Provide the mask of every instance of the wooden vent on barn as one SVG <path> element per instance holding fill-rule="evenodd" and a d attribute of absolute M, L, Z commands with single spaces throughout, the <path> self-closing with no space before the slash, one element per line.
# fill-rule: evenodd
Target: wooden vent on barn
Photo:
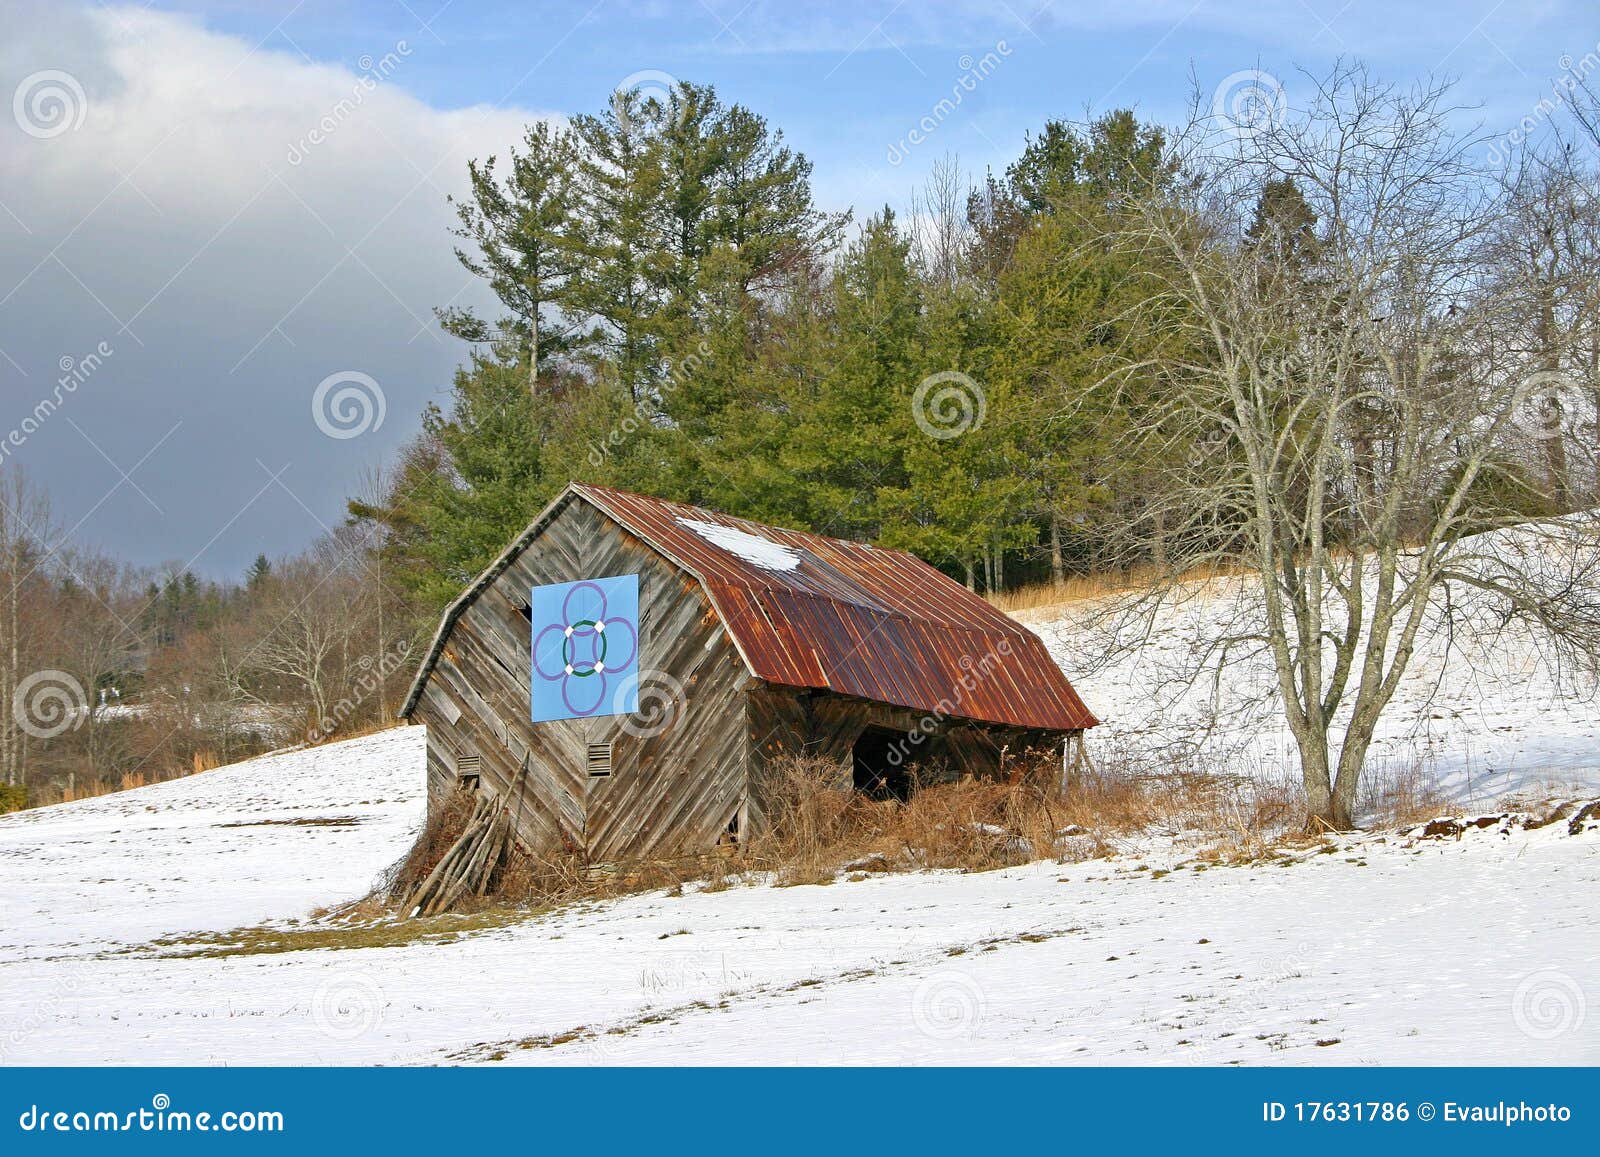
<path fill-rule="evenodd" d="M 457 757 L 457 769 L 458 783 L 463 787 L 475 790 L 481 785 L 481 756 L 474 754 L 464 754 Z"/>
<path fill-rule="evenodd" d="M 606 778 L 612 775 L 612 744 L 608 743 L 590 743 L 587 748 L 587 773 L 590 778 Z"/>

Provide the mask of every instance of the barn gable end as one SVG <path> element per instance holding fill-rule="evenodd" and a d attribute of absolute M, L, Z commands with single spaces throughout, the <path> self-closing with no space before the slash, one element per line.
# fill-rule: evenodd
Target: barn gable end
<path fill-rule="evenodd" d="M 475 759 L 481 786 L 512 803 L 519 836 L 533 846 L 569 846 L 596 863 L 630 859 L 649 853 L 712 845 L 742 814 L 747 780 L 742 712 L 737 699 L 745 677 L 742 664 L 696 581 L 579 497 L 567 496 L 535 524 L 539 530 L 497 562 L 470 600 L 454 608 L 431 663 L 407 704 L 406 715 L 428 726 L 428 786 L 431 807 L 458 783 L 460 758 Z M 534 586 L 632 574 L 640 582 L 641 714 L 531 723 L 528 697 L 532 625 L 524 611 Z M 609 756 L 609 775 L 591 775 L 591 749 Z"/>

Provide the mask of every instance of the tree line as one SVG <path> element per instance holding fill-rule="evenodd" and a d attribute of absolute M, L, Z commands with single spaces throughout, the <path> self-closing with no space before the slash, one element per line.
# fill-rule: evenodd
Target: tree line
<path fill-rule="evenodd" d="M 1134 440 L 1181 398 L 1162 366 L 1217 351 L 1177 348 L 1183 302 L 1163 292 L 1183 260 L 1137 233 L 1142 212 L 1158 202 L 1176 210 L 1208 161 L 1238 147 L 1237 133 L 1195 135 L 1118 109 L 1084 123 L 1048 121 L 1004 171 L 974 178 L 946 157 L 901 215 L 886 206 L 857 225 L 815 206 L 809 164 L 760 116 L 703 86 L 682 82 L 661 100 L 620 92 L 601 113 L 530 126 L 519 148 L 470 165 L 470 194 L 457 203 L 459 261 L 494 292 L 496 317 L 451 306 L 438 311 L 444 328 L 471 343 L 446 405 L 430 407 L 381 500 L 352 502 L 352 516 L 380 527 L 394 582 L 429 609 L 444 605 L 569 480 L 615 485 L 783 525 L 908 549 L 983 591 L 1168 559 L 1171 467 L 1233 439 L 1223 426 Z M 1474 172 L 1479 205 L 1450 207 L 1500 224 L 1481 238 L 1497 290 L 1516 302 L 1502 365 L 1547 370 L 1546 389 L 1528 401 L 1558 433 L 1544 438 L 1538 420 L 1509 431 L 1474 497 L 1537 515 L 1591 501 L 1595 484 L 1596 248 L 1593 151 L 1571 143 L 1520 157 L 1512 173 Z M 1241 218 L 1232 247 L 1305 269 L 1309 283 L 1334 221 L 1305 176 L 1263 166 L 1228 191 Z M 1188 228 L 1208 228 L 1202 205 L 1182 205 Z M 1140 528 L 1141 549 L 1126 550 L 1128 527 Z"/>
<path fill-rule="evenodd" d="M 0 477 L 0 703 L 0 811 L 92 795 L 225 764 L 277 747 L 318 741 L 389 723 L 410 673 L 412 611 L 386 586 L 368 536 L 358 528 L 344 526 L 299 554 L 272 562 L 262 555 L 238 582 L 205 581 L 181 566 L 141 569 L 61 540 L 47 497 L 13 466 Z"/>
<path fill-rule="evenodd" d="M 422 606 L 440 606 L 570 479 L 616 485 L 774 523 L 909 549 L 984 592 L 1085 571 L 1141 572 L 1138 594 L 1113 602 L 1107 656 L 1184 581 L 1218 571 L 1261 576 L 1192 654 L 1184 680 L 1252 648 L 1272 658 L 1271 697 L 1294 738 L 1312 821 L 1348 829 L 1373 734 L 1425 634 L 1531 628 L 1574 669 L 1592 672 L 1600 642 L 1593 508 L 1600 476 L 1600 203 L 1596 197 L 1596 94 L 1574 81 L 1568 119 L 1551 141 L 1495 169 L 1445 83 L 1387 84 L 1348 60 L 1302 79 L 1301 105 L 1239 123 L 1197 100 L 1183 124 L 1151 125 L 1124 108 L 1081 123 L 1049 121 L 1004 171 L 975 181 L 944 160 L 903 217 L 884 207 L 854 229 L 814 207 L 807 163 L 756 115 L 688 82 L 656 101 L 621 93 L 603 114 L 531 128 L 507 165 L 473 164 L 471 195 L 459 205 L 459 260 L 494 292 L 500 316 L 441 310 L 444 327 L 473 344 L 446 406 L 430 409 L 380 503 L 352 503 L 353 518 L 379 528 L 391 574 Z M 1513 525 L 1535 528 L 1536 546 L 1483 535 Z"/>
<path fill-rule="evenodd" d="M 1444 84 L 1389 85 L 1344 62 L 1301 83 L 1301 105 L 1259 124 L 1222 123 L 1202 101 L 1184 123 L 1154 125 L 1126 109 L 1041 125 L 1004 171 L 972 175 L 945 157 L 900 213 L 886 206 L 858 222 L 815 204 L 811 164 L 757 113 L 685 82 L 659 99 L 619 92 L 599 113 L 530 126 L 516 149 L 469 165 L 469 192 L 455 205 L 457 257 L 492 292 L 493 316 L 448 304 L 438 320 L 467 346 L 446 402 L 423 413 L 420 433 L 349 508 L 349 523 L 298 557 L 261 563 L 237 583 L 203 583 L 177 569 L 150 576 L 52 542 L 43 501 L 10 469 L 0 541 L 0 693 L 12 705 L 38 671 L 69 674 L 64 710 L 41 740 L 10 715 L 0 724 L 0 778 L 57 792 L 155 769 L 156 777 L 290 741 L 316 740 L 388 719 L 414 654 L 446 605 L 569 480 L 618 486 L 783 525 L 910 550 L 986 594 L 1086 573 L 1139 574 L 1151 599 L 1198 573 L 1250 571 L 1266 577 L 1260 598 L 1219 628 L 1196 669 L 1247 645 L 1269 650 L 1315 815 L 1345 827 L 1371 735 L 1421 634 L 1484 597 L 1496 622 L 1528 621 L 1581 662 L 1600 652 L 1587 560 L 1557 544 L 1517 562 L 1474 546 L 1478 534 L 1592 508 L 1600 476 L 1600 207 L 1595 194 L 1600 101 L 1580 83 L 1558 136 L 1492 168 Z"/>

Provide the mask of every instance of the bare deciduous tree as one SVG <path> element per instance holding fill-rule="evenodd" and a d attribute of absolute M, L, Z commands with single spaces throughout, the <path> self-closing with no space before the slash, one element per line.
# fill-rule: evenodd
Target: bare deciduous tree
<path fill-rule="evenodd" d="M 1378 724 L 1423 637 L 1470 612 L 1533 625 L 1569 658 L 1590 663 L 1600 640 L 1595 532 L 1587 516 L 1540 523 L 1519 533 L 1515 550 L 1491 530 L 1526 520 L 1526 480 L 1505 452 L 1535 422 L 1528 383 L 1538 360 L 1509 354 L 1500 331 L 1518 322 L 1493 293 L 1493 228 L 1506 206 L 1469 163 L 1474 142 L 1453 132 L 1445 84 L 1403 90 L 1374 83 L 1360 67 L 1341 64 L 1324 78 L 1306 78 L 1310 100 L 1292 116 L 1243 131 L 1200 114 L 1173 139 L 1183 178 L 1146 197 L 1125 237 L 1153 285 L 1138 309 L 1155 355 L 1122 360 L 1107 385 L 1143 391 L 1149 417 L 1121 449 L 1159 476 L 1146 516 L 1127 525 L 1120 546 L 1126 566 L 1162 558 L 1166 581 L 1121 606 L 1123 614 L 1148 614 L 1196 568 L 1248 569 L 1261 579 L 1215 629 L 1187 676 L 1244 647 L 1271 654 L 1276 700 L 1294 738 L 1313 823 L 1350 828 L 1358 782 Z M 1162 526 L 1160 550 L 1150 541 L 1150 525 Z"/>
<path fill-rule="evenodd" d="M 952 290 L 966 275 L 971 230 L 967 215 L 967 203 L 972 192 L 963 176 L 958 156 L 948 154 L 933 164 L 921 191 L 912 193 L 910 227 L 914 256 L 930 283 L 946 290 Z"/>
<path fill-rule="evenodd" d="M 48 500 L 14 465 L 0 469 L 0 773 L 8 785 L 26 784 L 29 735 L 19 724 L 14 704 L 20 683 L 30 674 L 38 649 L 37 602 L 45 578 L 40 561 L 47 555 L 53 530 Z"/>
<path fill-rule="evenodd" d="M 1596 419 L 1600 406 L 1600 202 L 1593 189 L 1594 174 L 1570 147 L 1522 153 L 1505 186 L 1505 206 L 1492 235 L 1495 270 L 1493 288 L 1506 323 L 1494 336 L 1513 359 L 1531 365 L 1539 378 L 1528 399 L 1534 427 L 1529 464 L 1556 508 L 1565 511 L 1594 497 L 1600 456 Z"/>

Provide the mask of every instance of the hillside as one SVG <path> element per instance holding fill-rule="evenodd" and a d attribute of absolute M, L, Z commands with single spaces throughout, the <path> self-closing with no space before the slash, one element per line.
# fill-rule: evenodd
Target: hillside
<path fill-rule="evenodd" d="M 1125 844 L 1114 859 L 988 872 L 842 879 L 834 885 L 656 893 L 529 918 L 486 916 L 339 930 L 302 922 L 311 909 L 353 899 L 404 849 L 420 813 L 421 728 L 411 728 L 262 759 L 127 793 L 0 818 L 0 1058 L 7 1063 L 1001 1063 L 1595 1063 L 1600 1039 L 1585 1023 L 1600 935 L 1588 912 L 1600 881 L 1599 824 L 1557 822 L 1528 831 L 1513 821 L 1444 839 L 1367 835 L 1243 867 L 1209 867 L 1162 838 Z M 267 919 L 270 927 L 217 934 Z"/>
<path fill-rule="evenodd" d="M 11 962 L 109 950 L 164 934 L 227 928 L 305 912 L 316 905 L 363 893 L 408 843 L 422 816 L 423 731 L 402 728 L 355 741 L 263 757 L 142 788 L 0 817 L 0 879 L 6 881 L 0 923 L 0 961 Z"/>
<path fill-rule="evenodd" d="M 1483 808 L 1512 793 L 1579 792 L 1600 787 L 1600 703 L 1592 681 L 1560 665 L 1550 651 L 1524 628 L 1497 629 L 1495 609 L 1482 599 L 1467 608 L 1475 629 L 1450 635 L 1438 629 L 1423 637 L 1394 700 L 1380 723 L 1367 777 L 1374 787 L 1399 777 L 1429 782 L 1445 800 Z M 1148 621 L 1127 622 L 1107 614 L 1122 605 L 1106 597 L 1016 613 L 1037 633 L 1104 723 L 1093 735 L 1100 750 L 1122 746 L 1142 753 L 1172 748 L 1207 770 L 1234 769 L 1274 779 L 1296 766 L 1293 739 L 1262 691 L 1276 687 L 1269 656 L 1236 648 L 1221 671 L 1188 681 L 1195 655 L 1250 603 L 1255 576 L 1219 578 L 1185 587 Z M 1515 556 L 1547 549 L 1547 543 L 1520 527 L 1469 540 L 1467 552 Z"/>
<path fill-rule="evenodd" d="M 847 875 L 828 886 L 771 887 L 763 880 L 583 904 L 536 916 L 500 911 L 414 922 L 308 919 L 361 897 L 408 846 L 422 814 L 423 731 L 419 726 L 266 757 L 146 788 L 0 818 L 0 1059 L 8 1063 L 1331 1063 L 1600 1063 L 1592 1017 L 1600 931 L 1588 913 L 1600 882 L 1600 818 L 1571 806 L 1548 823 L 1556 801 L 1592 799 L 1600 790 L 1600 721 L 1529 637 L 1504 634 L 1423 648 L 1383 729 L 1377 777 L 1427 776 L 1464 818 L 1501 803 L 1484 825 L 1380 830 L 1269 853 L 1242 866 L 1221 866 L 1181 832 L 1112 840 L 1105 858 L 973 874 Z M 1203 689 L 1174 685 L 1169 676 L 1252 580 L 1232 577 L 1195 587 L 1101 671 L 1082 669 L 1103 603 L 1024 613 L 1103 718 L 1096 750 L 1183 748 L 1194 766 L 1283 779 L 1287 737 L 1255 694 L 1268 681 L 1262 661 L 1241 656 Z"/>

